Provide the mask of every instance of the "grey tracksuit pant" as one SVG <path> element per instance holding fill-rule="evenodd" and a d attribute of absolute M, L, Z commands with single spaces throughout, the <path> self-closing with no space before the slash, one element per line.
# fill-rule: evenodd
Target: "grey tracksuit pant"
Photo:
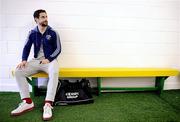
<path fill-rule="evenodd" d="M 32 75 L 41 71 L 43 71 L 47 73 L 49 77 L 49 80 L 47 86 L 47 91 L 45 100 L 48 101 L 54 101 L 55 93 L 56 95 L 56 90 L 58 82 L 58 79 L 59 67 L 57 59 L 55 59 L 51 62 L 47 64 L 40 64 L 40 60 L 38 59 L 32 59 L 32 60 L 28 62 L 26 67 L 22 69 L 16 69 L 15 71 L 15 75 L 16 81 L 18 85 L 20 92 L 21 99 L 25 98 L 29 98 L 30 97 L 28 83 L 26 79 L 26 77 L 28 77 Z"/>

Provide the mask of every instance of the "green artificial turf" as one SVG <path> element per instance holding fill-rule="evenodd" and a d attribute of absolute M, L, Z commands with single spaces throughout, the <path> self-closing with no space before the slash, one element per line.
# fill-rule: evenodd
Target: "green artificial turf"
<path fill-rule="evenodd" d="M 180 122 L 180 90 L 175 90 L 171 91 L 164 91 L 160 98 L 155 93 L 151 92 L 141 92 L 119 93 L 104 93 L 100 96 L 94 96 L 94 103 L 90 104 L 80 105 L 58 106 L 55 106 L 53 110 L 53 117 L 52 122 Z M 10 111 L 17 106 L 20 101 L 19 95 L 18 93 L 4 92 L 0 92 L 0 122 L 38 122 L 42 121 L 42 109 L 44 98 L 44 96 L 32 97 L 33 100 L 36 105 L 34 110 L 23 115 L 16 117 L 10 117 Z"/>

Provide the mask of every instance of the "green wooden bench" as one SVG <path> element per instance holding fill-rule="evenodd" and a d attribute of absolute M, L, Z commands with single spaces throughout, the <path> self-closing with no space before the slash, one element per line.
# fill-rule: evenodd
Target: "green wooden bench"
<path fill-rule="evenodd" d="M 100 95 L 102 90 L 125 90 L 130 91 L 128 90 L 135 91 L 154 91 L 158 93 L 159 95 L 162 93 L 164 85 L 165 80 L 170 76 L 177 76 L 179 73 L 180 72 L 176 69 L 172 68 L 60 68 L 59 77 L 68 78 L 88 78 L 90 77 L 97 78 L 97 80 L 98 94 Z M 101 83 L 103 82 L 103 78 L 106 78 L 104 77 L 108 77 L 112 78 L 117 77 L 115 78 L 128 77 L 134 78 L 132 77 L 155 77 L 155 86 L 153 87 L 101 87 Z M 38 92 L 38 88 L 35 86 L 35 82 L 37 78 L 47 78 L 48 76 L 46 73 L 42 72 L 36 74 L 31 76 L 31 78 L 27 78 L 28 82 L 32 85 L 32 90 L 34 94 Z"/>

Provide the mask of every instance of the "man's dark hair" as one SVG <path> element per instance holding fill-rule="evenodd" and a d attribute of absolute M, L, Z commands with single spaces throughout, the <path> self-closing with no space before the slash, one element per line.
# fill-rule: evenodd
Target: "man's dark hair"
<path fill-rule="evenodd" d="M 36 18 L 39 18 L 39 14 L 42 13 L 46 13 L 46 11 L 42 9 L 38 9 L 40 10 L 36 10 L 33 15 L 35 19 Z"/>

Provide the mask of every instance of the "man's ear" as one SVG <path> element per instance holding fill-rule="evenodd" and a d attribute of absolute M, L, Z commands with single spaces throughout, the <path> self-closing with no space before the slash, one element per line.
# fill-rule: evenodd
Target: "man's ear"
<path fill-rule="evenodd" d="M 37 24 L 37 19 L 39 18 L 34 18 L 34 19 Z"/>

